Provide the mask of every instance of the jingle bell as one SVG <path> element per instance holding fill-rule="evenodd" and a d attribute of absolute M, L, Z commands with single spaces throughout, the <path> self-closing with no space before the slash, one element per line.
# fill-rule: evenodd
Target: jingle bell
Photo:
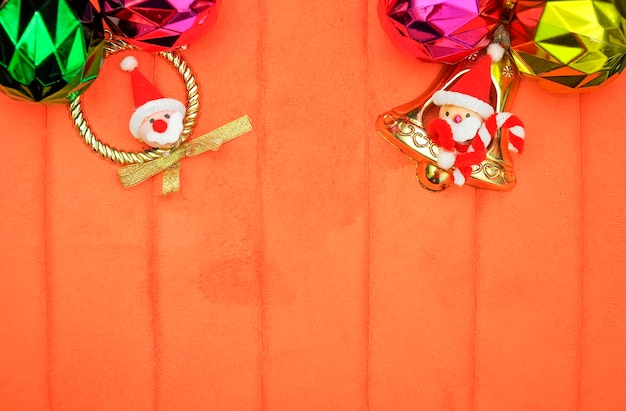
<path fill-rule="evenodd" d="M 484 49 L 467 58 L 456 66 L 445 68 L 429 90 L 414 100 L 384 113 L 377 119 L 376 126 L 380 135 L 417 163 L 417 178 L 421 185 L 430 191 L 440 191 L 449 187 L 459 177 L 457 169 L 443 169 L 438 166 L 438 157 L 441 148 L 435 144 L 428 131 L 430 123 L 439 118 L 439 105 L 452 95 L 450 102 L 455 102 L 459 94 L 456 90 L 466 77 L 480 65 L 485 66 L 486 50 Z M 503 191 L 508 191 L 514 187 L 516 179 L 509 149 L 511 143 L 516 142 L 516 148 L 521 148 L 518 136 L 509 136 L 510 130 L 499 127 L 486 147 L 486 158 L 479 163 L 472 165 L 466 183 L 475 187 Z M 519 74 L 507 49 L 498 61 L 493 60 L 485 67 L 488 84 L 485 96 L 487 102 L 479 101 L 470 96 L 471 110 L 478 111 L 482 117 L 504 112 L 510 104 L 519 83 Z M 447 96 L 440 103 L 441 95 Z"/>

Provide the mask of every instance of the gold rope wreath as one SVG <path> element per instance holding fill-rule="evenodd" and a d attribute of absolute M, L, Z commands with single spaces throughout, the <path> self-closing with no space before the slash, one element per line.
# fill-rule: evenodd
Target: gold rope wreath
<path fill-rule="evenodd" d="M 84 115 L 80 96 L 75 97 L 70 100 L 69 109 L 75 128 L 88 146 L 100 156 L 122 165 L 142 163 L 156 159 L 168 154 L 189 138 L 195 125 L 198 114 L 200 97 L 196 80 L 192 70 L 180 54 L 175 51 L 165 51 L 156 53 L 170 63 L 177 71 L 184 82 L 187 92 L 186 113 L 183 122 L 184 127 L 179 141 L 176 146 L 165 148 L 154 148 L 138 152 L 120 150 L 100 141 L 90 127 L 87 119 Z M 122 51 L 132 50 L 136 48 L 121 39 L 110 37 L 105 44 L 105 58 Z"/>
<path fill-rule="evenodd" d="M 180 186 L 180 161 L 185 158 L 193 157 L 209 151 L 217 151 L 222 144 L 252 130 L 251 124 L 248 116 L 243 116 L 199 137 L 187 142 L 195 125 L 200 105 L 198 87 L 194 75 L 182 56 L 174 50 L 156 53 L 169 62 L 178 72 L 185 84 L 187 95 L 186 113 L 183 122 L 183 129 L 179 141 L 174 146 L 166 148 L 154 148 L 139 152 L 121 151 L 106 144 L 99 140 L 91 129 L 82 109 L 80 95 L 70 100 L 69 109 L 75 127 L 87 145 L 91 147 L 98 155 L 124 166 L 118 170 L 118 176 L 123 187 L 131 187 L 143 182 L 159 173 L 163 173 L 162 188 L 162 194 L 166 195 L 178 191 Z M 120 51 L 131 50 L 136 48 L 121 39 L 112 38 L 111 34 L 106 41 L 105 50 L 105 58 Z"/>

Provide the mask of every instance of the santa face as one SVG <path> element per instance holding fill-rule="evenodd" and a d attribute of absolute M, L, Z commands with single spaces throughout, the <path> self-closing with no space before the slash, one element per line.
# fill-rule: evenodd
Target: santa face
<path fill-rule="evenodd" d="M 171 110 L 161 110 L 145 118 L 139 126 L 138 138 L 147 144 L 152 147 L 159 148 L 167 147 L 173 145 L 178 141 L 183 130 L 183 120 L 184 116 L 182 112 Z"/>
<path fill-rule="evenodd" d="M 475 137 L 484 120 L 478 113 L 461 107 L 448 104 L 446 104 L 440 107 L 439 117 L 445 120 L 451 127 L 454 141 L 461 143 L 470 141 Z"/>

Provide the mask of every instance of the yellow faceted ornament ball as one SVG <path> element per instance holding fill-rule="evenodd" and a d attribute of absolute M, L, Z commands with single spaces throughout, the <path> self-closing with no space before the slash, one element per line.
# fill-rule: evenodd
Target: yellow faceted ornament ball
<path fill-rule="evenodd" d="M 626 67 L 626 3 L 622 0 L 550 0 L 541 2 L 526 0 L 517 0 L 515 7 L 514 16 L 509 26 L 512 40 L 513 57 L 521 73 L 536 78 L 540 84 L 551 91 L 580 91 L 594 89 L 617 76 Z"/>

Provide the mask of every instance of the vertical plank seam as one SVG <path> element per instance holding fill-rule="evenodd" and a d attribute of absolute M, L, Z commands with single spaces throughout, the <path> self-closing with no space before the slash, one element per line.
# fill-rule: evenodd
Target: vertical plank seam
<path fill-rule="evenodd" d="M 368 125 L 365 142 L 365 153 L 367 213 L 365 247 L 365 267 L 366 271 L 365 276 L 365 345 L 366 343 L 365 352 L 365 392 L 366 410 L 370 410 L 371 406 L 370 401 L 370 365 L 371 349 L 370 345 L 371 337 L 370 323 L 371 313 L 371 254 L 371 168 L 370 137 L 370 127 L 374 126 L 369 124 L 372 112 L 371 108 L 370 87 L 370 49 L 369 38 L 370 34 L 369 25 L 369 2 L 364 2 L 365 6 L 364 21 L 365 32 L 363 49 L 366 56 L 365 86 L 366 90 L 365 96 L 366 100 L 366 120 Z"/>
<path fill-rule="evenodd" d="M 477 354 L 478 314 L 478 279 L 480 251 L 478 244 L 479 244 L 479 232 L 478 228 L 479 214 L 479 202 L 480 196 L 478 190 L 475 189 L 474 204 L 475 209 L 474 220 L 474 233 L 473 240 L 475 252 L 474 253 L 474 284 L 473 295 L 474 299 L 473 316 L 473 336 L 472 359 L 472 379 L 473 381 L 471 395 L 471 410 L 477 410 L 477 400 L 476 393 L 477 379 L 476 364 Z"/>
<path fill-rule="evenodd" d="M 157 256 L 156 250 L 155 237 L 157 231 L 155 225 L 156 218 L 149 226 L 150 245 L 148 255 L 149 260 L 147 265 L 148 271 L 149 294 L 151 303 L 150 312 L 151 310 L 151 324 L 153 340 L 153 359 L 154 393 L 154 409 L 159 410 L 159 374 L 158 321 L 158 293 L 157 274 L 156 274 L 158 262 L 155 260 Z M 150 215 L 154 215 L 156 207 L 154 197 L 150 202 Z M 157 188 L 153 180 L 151 187 L 153 192 Z"/>
<path fill-rule="evenodd" d="M 45 322 L 46 348 L 46 380 L 48 409 L 52 410 L 53 406 L 52 373 L 52 357 L 51 353 L 52 339 L 52 334 L 51 285 L 49 273 L 50 252 L 48 248 L 50 243 L 49 238 L 50 227 L 49 226 L 50 222 L 48 214 L 49 204 L 49 157 L 48 132 L 48 107 L 44 108 L 44 126 L 43 159 L 44 163 L 43 190 L 43 265 L 42 269 L 43 275 Z"/>
<path fill-rule="evenodd" d="M 580 143 L 580 227 L 581 225 L 580 234 L 580 254 L 581 252 L 580 261 L 580 320 L 579 337 L 578 392 L 578 409 L 582 409 L 582 389 L 583 367 L 584 309 L 585 298 L 584 291 L 585 285 L 584 281 L 585 265 L 585 197 L 584 170 L 584 145 L 582 133 L 584 118 L 582 114 L 583 110 L 582 98 L 579 94 L 578 98 L 579 102 L 579 124 L 578 124 Z"/>
<path fill-rule="evenodd" d="M 263 171 L 265 126 L 264 110 L 265 92 L 264 47 L 264 40 L 266 33 L 266 21 L 264 4 L 264 0 L 258 0 L 259 24 L 259 34 L 257 44 L 257 52 L 259 61 L 258 68 L 257 114 L 260 124 L 257 129 L 257 165 L 256 163 L 258 198 L 258 240 L 257 271 L 259 280 L 259 294 L 258 298 L 259 310 L 259 371 L 260 410 L 265 410 L 266 404 L 266 390 L 265 381 L 267 354 L 266 309 L 264 300 L 265 288 L 264 274 L 265 228 L 265 214 L 263 189 L 264 187 L 262 169 Z"/>

